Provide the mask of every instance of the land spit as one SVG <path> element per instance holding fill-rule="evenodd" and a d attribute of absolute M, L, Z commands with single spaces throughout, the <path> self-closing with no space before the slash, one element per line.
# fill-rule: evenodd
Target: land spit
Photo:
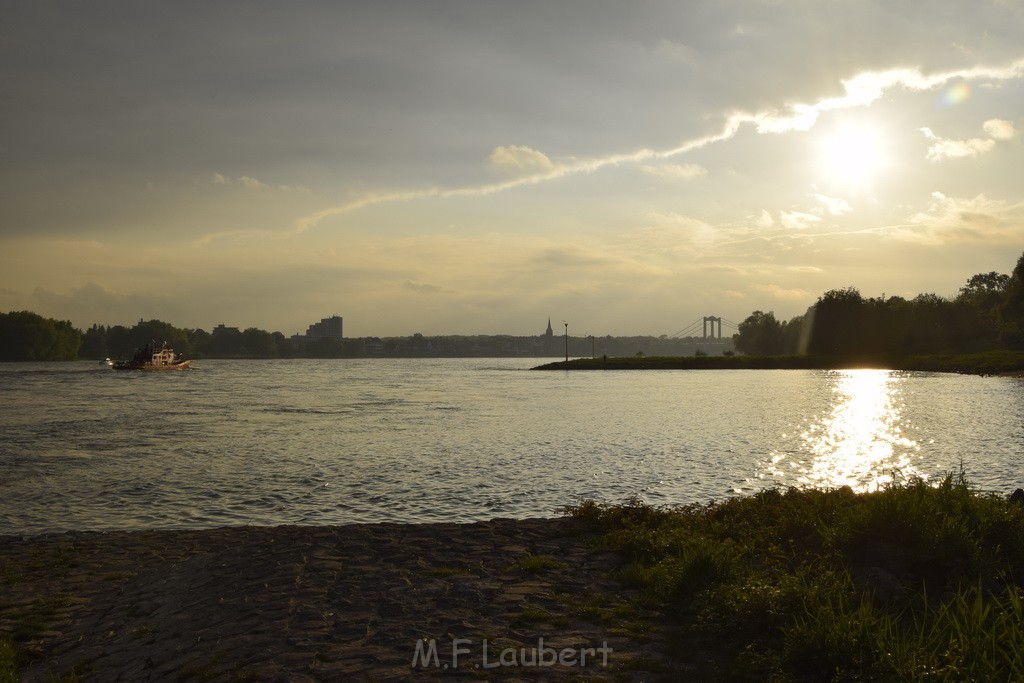
<path fill-rule="evenodd" d="M 463 680 L 484 677 L 493 680 L 658 680 L 665 670 L 653 614 L 638 613 L 623 587 L 608 575 L 621 559 L 595 550 L 582 522 L 569 518 L 520 520 L 502 519 L 470 524 L 380 524 L 315 527 L 294 526 L 66 533 L 0 538 L 0 637 L 11 641 L 18 653 L 20 679 L 30 682 L 77 676 L 80 680 Z"/>

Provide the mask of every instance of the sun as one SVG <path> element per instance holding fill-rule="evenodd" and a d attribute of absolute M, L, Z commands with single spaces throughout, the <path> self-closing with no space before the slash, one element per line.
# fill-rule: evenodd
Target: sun
<path fill-rule="evenodd" d="M 830 185 L 850 191 L 864 191 L 869 189 L 882 173 L 888 165 L 887 145 L 883 135 L 877 128 L 866 124 L 842 124 L 826 134 L 819 144 L 819 163 L 822 176 Z"/>

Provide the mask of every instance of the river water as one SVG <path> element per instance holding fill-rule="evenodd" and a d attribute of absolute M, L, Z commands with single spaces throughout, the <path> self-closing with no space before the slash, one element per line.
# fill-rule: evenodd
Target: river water
<path fill-rule="evenodd" d="M 881 371 L 696 371 L 530 372 L 537 359 L 361 359 L 345 360 L 199 361 L 191 372 L 117 373 L 95 363 L 0 364 L 0 534 L 69 530 L 370 522 L 474 521 L 493 518 L 550 516 L 585 498 L 619 503 L 635 495 L 655 505 L 706 502 L 777 486 L 849 486 L 866 491 L 913 475 L 934 480 L 962 467 L 974 488 L 1006 493 L 1024 484 L 1024 379 Z"/>

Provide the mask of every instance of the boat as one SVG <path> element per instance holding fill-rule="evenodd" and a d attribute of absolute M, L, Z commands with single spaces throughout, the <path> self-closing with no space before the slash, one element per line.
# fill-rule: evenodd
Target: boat
<path fill-rule="evenodd" d="M 184 360 L 179 356 L 165 343 L 158 349 L 153 342 L 136 351 L 132 358 L 127 360 L 120 359 L 112 362 L 111 367 L 116 370 L 164 371 L 173 370 L 186 370 L 191 369 L 192 360 Z"/>
<path fill-rule="evenodd" d="M 100 361 L 99 361 L 101 365 L 105 365 L 109 367 L 112 367 L 114 363 L 115 362 L 108 357 L 104 359 Z"/>

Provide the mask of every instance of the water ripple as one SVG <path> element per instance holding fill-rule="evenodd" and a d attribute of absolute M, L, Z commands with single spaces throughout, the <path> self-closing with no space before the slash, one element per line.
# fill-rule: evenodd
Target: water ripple
<path fill-rule="evenodd" d="M 971 482 L 985 489 L 1008 491 L 1021 485 L 1017 460 L 1024 444 L 1024 381 L 923 373 L 778 371 L 618 373 L 528 373 L 529 360 L 202 361 L 193 372 L 157 375 L 116 373 L 90 364 L 0 364 L 0 388 L 5 406 L 0 421 L 0 534 L 94 528 L 203 527 L 236 524 L 330 524 L 354 522 L 472 521 L 500 516 L 549 516 L 587 497 L 616 503 L 635 496 L 656 504 L 681 504 L 748 494 L 769 486 L 853 486 L 867 490 L 899 476 L 936 477 L 964 465 Z"/>

